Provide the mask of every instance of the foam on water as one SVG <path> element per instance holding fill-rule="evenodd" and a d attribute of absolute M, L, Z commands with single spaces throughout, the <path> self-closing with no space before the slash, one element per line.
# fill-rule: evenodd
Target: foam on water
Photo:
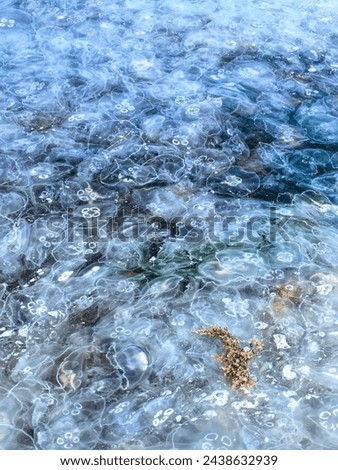
<path fill-rule="evenodd" d="M 338 287 L 337 187 L 338 145 L 337 85 L 338 62 L 336 2 L 283 0 L 276 5 L 259 0 L 112 1 L 104 0 L 4 0 L 0 10 L 0 208 L 0 367 L 0 448 L 13 449 L 338 449 L 337 311 Z M 254 336 L 264 341 L 264 351 L 249 364 L 255 387 L 243 393 L 232 389 L 212 357 L 220 353 L 220 344 L 193 332 L 216 325 L 229 329 L 245 346 Z"/>

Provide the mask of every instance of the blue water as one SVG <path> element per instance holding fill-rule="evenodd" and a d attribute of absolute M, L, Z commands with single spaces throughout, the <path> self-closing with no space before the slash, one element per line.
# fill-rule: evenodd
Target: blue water
<path fill-rule="evenodd" d="M 276 4 L 259 0 L 232 1 L 2 0 L 0 6 L 0 309 L 0 446 L 4 449 L 338 449 L 338 270 L 338 100 L 337 2 L 284 0 Z M 250 390 L 233 390 L 213 357 L 222 352 L 219 343 L 194 331 L 216 325 L 227 328 L 248 348 L 253 336 L 264 342 L 263 352 L 250 362 L 250 374 L 257 384 Z"/>

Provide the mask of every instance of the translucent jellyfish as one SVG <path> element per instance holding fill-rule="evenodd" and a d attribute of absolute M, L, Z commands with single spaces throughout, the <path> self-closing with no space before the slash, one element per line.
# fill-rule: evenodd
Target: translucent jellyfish
<path fill-rule="evenodd" d="M 155 56 L 149 54 L 145 55 L 138 53 L 131 55 L 130 60 L 129 66 L 130 72 L 136 79 L 143 80 L 149 80 L 154 81 L 160 77 L 160 73 L 159 66 L 160 64 L 158 58 L 154 57 Z"/>
<path fill-rule="evenodd" d="M 60 395 L 49 396 L 43 393 L 35 403 L 37 409 L 32 412 L 36 411 L 35 420 L 35 444 L 38 449 L 93 449 L 97 443 L 100 430 L 100 425 L 101 415 L 106 402 L 99 394 L 95 394 L 87 389 L 79 393 L 74 393 L 68 396 Z"/>
<path fill-rule="evenodd" d="M 1 214 L 3 215 L 7 215 L 13 213 L 15 213 L 24 208 L 26 204 L 26 198 L 21 194 L 14 192 L 10 193 L 0 193 L 0 200 Z"/>
<path fill-rule="evenodd" d="M 40 425 L 36 433 L 36 445 L 38 449 L 49 450 L 47 449 L 69 450 L 90 449 L 94 448 L 98 437 L 98 432 L 95 428 L 95 423 L 91 422 L 90 427 L 88 425 L 87 419 L 78 424 L 75 416 L 59 414 L 59 416 L 54 415 L 51 421 L 44 425 L 40 424 Z"/>
<path fill-rule="evenodd" d="M 326 151 L 314 149 L 303 149 L 305 150 L 297 151 L 287 154 L 288 163 L 289 168 L 297 174 L 301 173 L 305 175 L 309 175 L 313 176 L 326 169 L 330 169 L 330 154 Z"/>
<path fill-rule="evenodd" d="M 294 109 L 294 104 L 291 98 L 280 93 L 271 92 L 269 93 L 264 92 L 259 95 L 257 102 L 259 108 L 259 112 L 275 117 L 282 121 L 286 120 L 288 116 Z"/>
<path fill-rule="evenodd" d="M 56 379 L 61 387 L 66 391 L 72 391 L 76 390 L 85 385 L 87 380 L 86 361 L 86 351 L 73 352 L 70 354 L 62 361 L 57 370 Z"/>
<path fill-rule="evenodd" d="M 254 256 L 251 258 L 243 256 L 240 252 L 236 252 L 236 250 L 231 250 L 226 254 L 218 255 L 219 261 L 207 261 L 199 265 L 199 271 L 201 275 L 207 279 L 211 279 L 225 285 L 232 283 L 237 286 L 239 285 L 243 285 L 257 278 L 262 270 L 261 262 L 259 258 Z"/>
<path fill-rule="evenodd" d="M 0 185 L 17 185 L 21 187 L 27 187 L 29 179 L 28 178 L 28 174 L 27 169 L 25 165 L 21 160 L 17 158 L 13 158 L 8 155 L 2 162 L 0 170 Z"/>
<path fill-rule="evenodd" d="M 333 168 L 338 168 L 338 152 L 334 153 L 331 157 L 331 163 Z"/>
<path fill-rule="evenodd" d="M 148 140 L 153 141 L 157 141 L 161 134 L 164 121 L 165 121 L 165 117 L 160 115 L 155 115 L 148 117 L 143 121 L 142 126 L 145 134 L 145 138 Z"/>
<path fill-rule="evenodd" d="M 102 425 L 108 428 L 103 437 L 106 441 L 108 443 L 119 441 L 123 435 L 135 435 L 143 427 L 145 427 L 143 423 L 139 424 L 137 419 L 135 419 L 135 415 L 132 410 L 134 405 L 128 400 L 120 400 L 119 402 L 115 403 L 107 408 L 102 419 Z"/>
<path fill-rule="evenodd" d="M 255 61 L 237 60 L 239 61 L 233 61 L 230 65 L 230 77 L 235 81 L 245 87 L 257 91 L 265 91 L 268 89 L 273 89 L 275 82 L 275 75 L 272 68 L 265 62 Z"/>
<path fill-rule="evenodd" d="M 19 278 L 21 273 L 23 270 L 23 264 L 18 254 L 9 252 L 1 257 L 0 278 L 3 282 L 12 282 Z"/>
<path fill-rule="evenodd" d="M 301 266 L 304 261 L 304 256 L 302 253 L 301 247 L 296 243 L 292 242 L 282 242 L 277 244 L 269 249 L 262 248 L 260 253 L 262 258 L 266 264 L 274 268 L 293 267 Z"/>
<path fill-rule="evenodd" d="M 316 116 L 312 116 L 302 119 L 301 124 L 305 129 L 308 135 L 314 142 L 327 143 L 337 143 L 338 119 L 336 116 L 329 115 L 325 114 L 317 114 Z"/>
<path fill-rule="evenodd" d="M 143 349 L 136 345 L 130 345 L 120 350 L 114 355 L 116 363 L 123 373 L 124 376 L 127 380 L 128 385 L 127 386 L 128 389 L 133 388 L 138 385 L 149 377 L 152 368 L 151 365 L 151 360 L 148 353 Z"/>
<path fill-rule="evenodd" d="M 299 123 L 305 130 L 310 139 L 315 142 L 331 144 L 337 143 L 338 118 L 336 110 L 337 108 L 337 102 L 336 98 L 324 98 L 313 102 L 305 102 L 297 111 L 296 116 Z"/>
<path fill-rule="evenodd" d="M 204 450 L 218 450 L 233 449 L 238 447 L 237 440 L 238 433 L 240 433 L 240 426 L 234 417 L 224 411 L 219 410 L 219 413 L 209 408 L 201 416 L 191 418 L 180 426 L 173 430 L 170 436 L 172 441 L 172 445 L 174 449 L 187 449 L 185 448 Z"/>
<path fill-rule="evenodd" d="M 313 187 L 318 190 L 324 195 L 336 203 L 338 202 L 338 178 L 336 172 L 329 172 L 321 176 L 317 176 L 317 177 L 313 179 L 312 184 Z"/>
<path fill-rule="evenodd" d="M 140 135 L 140 133 L 137 127 L 129 121 L 122 120 L 120 121 L 113 120 L 105 121 L 101 120 L 101 122 L 92 126 L 88 136 L 88 146 L 90 147 L 99 145 L 101 147 L 109 148 L 111 152 L 118 155 L 118 159 L 126 159 L 138 151 L 142 147 L 143 141 Z"/>
<path fill-rule="evenodd" d="M 299 401 L 294 409 L 293 414 L 294 418 L 297 422 L 299 427 L 299 432 L 310 441 L 308 448 L 323 449 L 336 449 L 338 436 L 338 412 L 336 395 L 328 395 L 322 394 L 320 395 L 308 394 Z"/>
<path fill-rule="evenodd" d="M 237 113 L 243 116 L 249 116 L 254 114 L 257 110 L 257 106 L 251 98 L 240 88 L 232 83 L 228 84 L 221 84 L 221 85 L 212 87 L 210 91 L 213 95 L 222 97 L 222 107 L 225 111 L 233 113 Z"/>
<path fill-rule="evenodd" d="M 122 377 L 117 373 L 115 374 L 110 374 L 109 378 L 102 379 L 93 381 L 88 387 L 91 392 L 99 395 L 104 398 L 108 399 L 116 392 L 122 387 Z"/>
<path fill-rule="evenodd" d="M 217 195 L 223 195 L 246 196 L 259 188 L 260 182 L 259 176 L 254 172 L 246 171 L 238 167 L 233 167 L 225 172 L 215 170 L 212 175 L 209 176 L 207 183 L 209 188 Z"/>
<path fill-rule="evenodd" d="M 48 26 L 38 29 L 37 34 L 37 38 L 40 44 L 41 49 L 45 51 L 46 54 L 57 54 L 61 57 L 69 53 L 71 49 L 71 45 L 74 40 L 73 34 L 69 31 L 61 30 L 63 29 Z"/>
<path fill-rule="evenodd" d="M 0 9 L 0 32 L 2 39 L 2 44 L 7 45 L 15 51 L 16 49 L 21 50 L 19 47 L 19 43 L 26 44 L 30 42 L 33 33 L 32 24 L 32 17 L 27 13 L 19 9 L 10 8 Z"/>
<path fill-rule="evenodd" d="M 127 183 L 129 187 L 137 186 L 135 187 L 149 186 L 152 182 L 156 180 L 158 176 L 155 169 L 151 165 L 146 165 L 148 166 L 129 163 L 125 166 L 121 165 L 119 170 L 118 177 L 118 181 Z"/>
<path fill-rule="evenodd" d="M 160 182 L 167 183 L 179 182 L 183 176 L 185 172 L 185 167 L 184 160 L 179 156 L 171 154 L 163 150 L 162 154 L 161 151 L 159 155 L 153 156 L 150 154 L 146 161 L 146 164 L 152 167 L 156 172 L 156 181 Z"/>

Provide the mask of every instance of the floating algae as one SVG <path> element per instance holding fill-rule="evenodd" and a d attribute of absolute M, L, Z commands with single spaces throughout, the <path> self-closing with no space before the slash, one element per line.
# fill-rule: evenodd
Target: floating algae
<path fill-rule="evenodd" d="M 241 348 L 239 340 L 229 332 L 228 328 L 222 328 L 218 326 L 213 326 L 213 327 L 195 331 L 196 334 L 202 335 L 206 335 L 212 338 L 221 340 L 225 351 L 221 354 L 215 356 L 215 360 L 221 363 L 221 369 L 233 388 L 236 389 L 250 389 L 255 383 L 251 377 L 248 368 L 249 361 L 260 353 L 263 348 L 263 342 L 255 338 L 251 339 L 251 348 Z"/>

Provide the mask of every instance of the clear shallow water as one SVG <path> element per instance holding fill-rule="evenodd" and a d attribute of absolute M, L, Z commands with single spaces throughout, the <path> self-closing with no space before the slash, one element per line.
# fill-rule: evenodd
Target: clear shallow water
<path fill-rule="evenodd" d="M 77 1 L 4 1 L 0 13 L 0 111 L 1 133 L 0 200 L 1 363 L 0 442 L 3 449 L 132 449 L 338 449 L 337 291 L 337 171 L 338 160 L 337 93 L 338 79 L 337 16 L 335 2 L 284 2 L 277 6 L 258 1 L 139 2 Z M 215 325 L 225 326 L 246 345 L 254 335 L 265 343 L 263 353 L 249 365 L 257 386 L 244 394 L 230 388 L 212 356 L 220 352 L 217 343 L 192 331 Z"/>

